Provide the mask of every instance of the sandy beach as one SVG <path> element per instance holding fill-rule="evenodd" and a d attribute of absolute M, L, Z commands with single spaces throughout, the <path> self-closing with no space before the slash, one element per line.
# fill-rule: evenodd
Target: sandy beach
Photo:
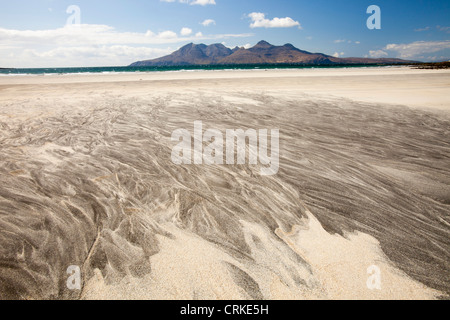
<path fill-rule="evenodd" d="M 417 70 L 406 67 L 333 69 L 217 71 L 21 76 L 0 76 L 0 299 L 397 299 L 437 299 L 450 296 L 450 70 Z M 276 175 L 260 176 L 261 164 L 217 165 L 176 165 L 170 157 L 175 144 L 171 138 L 174 130 L 183 129 L 193 133 L 195 121 L 202 121 L 204 128 L 224 132 L 229 129 L 280 130 L 279 169 Z M 67 287 L 68 266 L 80 266 L 82 290 L 73 290 Z M 370 287 L 369 282 L 374 279 L 370 270 L 379 270 L 379 287 Z"/>

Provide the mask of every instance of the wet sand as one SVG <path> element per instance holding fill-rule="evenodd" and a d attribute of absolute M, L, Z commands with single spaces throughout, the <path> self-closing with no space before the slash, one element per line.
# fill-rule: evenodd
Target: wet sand
<path fill-rule="evenodd" d="M 450 72 L 445 70 L 413 70 L 406 68 L 374 69 L 236 71 L 12 77 L 0 78 L 0 299 L 43 299 L 436 299 L 450 295 L 449 263 L 450 259 Z M 193 131 L 194 121 L 202 121 L 206 129 L 280 129 L 280 169 L 277 175 L 262 177 L 259 165 L 175 165 L 171 160 L 171 133 L 178 128 Z M 80 266 L 82 273 L 82 290 L 68 290 L 66 269 L 72 265 Z M 381 290 L 371 290 L 367 287 L 368 269 L 375 265 L 381 270 Z"/>

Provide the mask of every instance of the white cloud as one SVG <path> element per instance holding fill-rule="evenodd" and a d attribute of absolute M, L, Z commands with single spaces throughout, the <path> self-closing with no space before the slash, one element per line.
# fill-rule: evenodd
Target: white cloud
<path fill-rule="evenodd" d="M 339 54 L 339 52 L 335 52 L 333 55 L 333 57 L 334 57 L 338 58 L 343 56 L 345 53 L 344 52 L 340 52 Z"/>
<path fill-rule="evenodd" d="M 30 68 L 39 67 L 79 67 L 102 66 L 125 66 L 137 61 L 155 58 L 169 54 L 174 51 L 171 47 L 163 48 L 135 47 L 123 45 L 113 45 L 111 46 L 94 46 L 60 47 L 47 50 L 29 49 L 14 51 L 4 51 L 0 47 L 0 55 L 2 58 L 2 63 L 14 67 Z"/>
<path fill-rule="evenodd" d="M 338 44 L 341 43 L 345 43 L 345 42 L 349 44 L 353 43 L 358 44 L 360 44 L 360 41 L 355 41 L 343 39 L 336 39 L 338 40 L 334 40 L 334 43 Z"/>
<path fill-rule="evenodd" d="M 428 25 L 428 27 L 420 28 L 413 30 L 416 32 L 420 32 L 429 31 L 431 29 Z"/>
<path fill-rule="evenodd" d="M 446 40 L 442 41 L 419 41 L 407 44 L 389 44 L 383 49 L 385 50 L 392 51 L 396 52 L 398 57 L 404 59 L 410 59 L 424 54 L 433 53 L 441 51 L 450 49 L 450 40 Z"/>
<path fill-rule="evenodd" d="M 227 46 L 226 42 L 222 42 L 223 45 L 229 47 L 227 48 L 233 49 L 237 47 L 240 48 L 248 49 L 252 47 L 254 47 L 249 43 L 248 43 L 244 45 L 231 46 Z"/>
<path fill-rule="evenodd" d="M 180 42 L 186 40 L 183 38 L 178 38 L 175 32 L 171 31 L 165 31 L 155 34 L 150 30 L 145 33 L 125 32 L 118 32 L 112 27 L 104 25 L 72 25 L 61 28 L 46 30 L 15 30 L 0 28 L 0 42 L 6 43 L 26 45 L 27 46 L 41 44 L 49 45 L 69 46 L 76 45 L 76 46 L 89 44 L 96 45 L 123 44 L 160 44 Z"/>
<path fill-rule="evenodd" d="M 188 36 L 192 34 L 193 32 L 193 30 L 189 28 L 185 28 L 187 27 L 183 28 L 182 27 L 180 34 L 183 36 Z"/>
<path fill-rule="evenodd" d="M 300 30 L 301 29 L 301 25 L 298 21 L 294 21 L 293 19 L 289 17 L 283 18 L 273 18 L 272 20 L 266 19 L 265 15 L 266 14 L 257 12 L 253 12 L 248 15 L 249 18 L 251 18 L 252 22 L 250 26 L 252 28 L 286 28 L 298 26 Z"/>
<path fill-rule="evenodd" d="M 15 30 L 0 28 L 0 42 L 3 45 L 20 45 L 29 47 L 35 45 L 58 46 L 102 45 L 123 44 L 142 44 L 151 45 L 184 42 L 193 39 L 192 37 L 187 37 L 189 30 L 191 35 L 193 31 L 188 28 L 184 28 L 182 37 L 178 37 L 176 33 L 169 30 L 160 32 L 156 34 L 150 30 L 144 33 L 130 32 L 118 32 L 112 27 L 104 25 L 71 25 L 59 29 L 41 30 Z M 239 37 L 248 37 L 253 35 L 247 33 L 245 34 L 219 34 L 207 36 L 207 39 L 213 39 Z"/>
<path fill-rule="evenodd" d="M 175 2 L 184 3 L 192 5 L 199 5 L 203 6 L 208 5 L 216 5 L 216 4 L 215 0 L 178 0 L 159 0 L 162 2 L 168 2 L 170 3 Z"/>
<path fill-rule="evenodd" d="M 191 0 L 190 5 L 203 5 L 201 6 L 210 5 L 216 5 L 216 4 L 215 0 L 194 0 L 196 1 L 192 1 Z"/>
<path fill-rule="evenodd" d="M 448 59 L 448 57 L 442 56 L 428 56 L 429 57 L 423 59 L 426 59 L 428 61 L 443 61 L 447 59 Z"/>
<path fill-rule="evenodd" d="M 216 24 L 215 20 L 211 19 L 208 19 L 204 20 L 201 24 L 206 27 L 211 26 L 209 25 L 214 25 Z"/>
<path fill-rule="evenodd" d="M 387 55 L 389 54 L 382 50 L 374 50 L 372 51 L 373 50 L 369 51 L 369 56 L 372 58 L 381 58 L 389 56 Z"/>
<path fill-rule="evenodd" d="M 168 40 L 173 39 L 177 39 L 177 34 L 175 32 L 171 31 L 162 31 L 164 32 L 160 32 L 157 36 L 157 38 L 162 39 L 166 39 Z"/>
<path fill-rule="evenodd" d="M 440 31 L 448 33 L 450 33 L 450 27 L 445 27 L 437 25 L 439 26 L 435 27 Z"/>
<path fill-rule="evenodd" d="M 3 67 L 47 67 L 70 66 L 93 66 L 126 65 L 138 60 L 148 59 L 170 53 L 167 47 L 161 48 L 165 45 L 203 40 L 221 40 L 231 38 L 243 38 L 253 36 L 253 34 L 224 34 L 204 35 L 200 33 L 194 34 L 188 27 L 178 35 L 174 31 L 168 30 L 156 33 L 149 30 L 145 32 L 120 32 L 108 25 L 71 25 L 59 29 L 41 30 L 16 30 L 0 28 L 0 60 Z"/>

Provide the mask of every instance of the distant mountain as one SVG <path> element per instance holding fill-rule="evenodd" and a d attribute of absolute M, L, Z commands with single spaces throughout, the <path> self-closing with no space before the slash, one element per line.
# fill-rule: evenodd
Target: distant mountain
<path fill-rule="evenodd" d="M 199 65 L 254 64 L 320 64 L 324 65 L 343 64 L 390 64 L 413 63 L 416 61 L 409 61 L 398 59 L 384 58 L 380 59 L 358 58 L 338 58 L 320 53 L 312 53 L 298 49 L 291 44 L 287 44 L 283 46 L 275 46 L 265 41 L 260 41 L 257 45 L 248 49 L 238 47 L 230 49 L 221 44 L 213 44 L 208 46 L 204 44 L 188 44 L 171 54 L 160 58 L 136 62 L 130 65 L 135 67 L 150 66 L 178 66 Z"/>
<path fill-rule="evenodd" d="M 191 43 L 184 46 L 175 52 L 167 56 L 152 60 L 137 62 L 130 66 L 174 66 L 197 65 L 220 64 L 220 61 L 233 54 L 233 50 L 230 49 L 221 44 L 213 44 L 209 46 L 202 44 L 195 44 Z"/>

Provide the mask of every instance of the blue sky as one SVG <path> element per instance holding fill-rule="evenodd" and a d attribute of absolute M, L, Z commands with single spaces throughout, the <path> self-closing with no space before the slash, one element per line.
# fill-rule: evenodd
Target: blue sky
<path fill-rule="evenodd" d="M 89 0 L 18 0 L 2 2 L 0 14 L 0 67 L 50 67 L 127 65 L 135 61 L 158 57 L 169 53 L 190 42 L 210 44 L 223 43 L 227 46 L 251 46 L 263 39 L 277 45 L 291 43 L 300 49 L 344 57 L 394 57 L 426 61 L 450 60 L 450 1 L 426 0 L 313 0 L 277 0 Z M 381 30 L 368 30 L 366 23 L 370 15 L 366 11 L 371 4 L 381 8 Z M 72 4 L 80 9 L 79 20 L 76 11 L 66 12 Z M 70 25 L 66 23 L 71 16 Z"/>

